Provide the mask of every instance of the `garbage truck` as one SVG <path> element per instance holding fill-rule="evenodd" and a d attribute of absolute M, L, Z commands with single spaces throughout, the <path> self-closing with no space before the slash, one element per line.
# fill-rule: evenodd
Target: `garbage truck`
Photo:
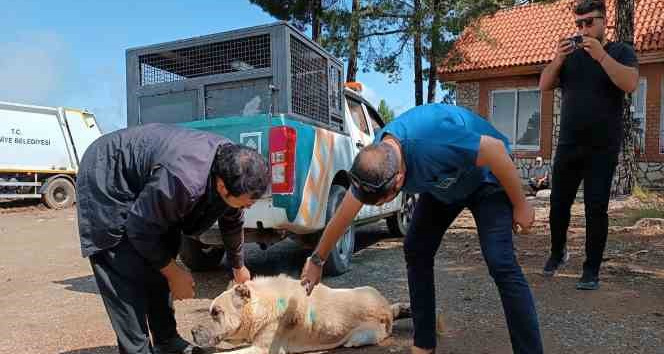
<path fill-rule="evenodd" d="M 93 114 L 84 110 L 60 107 L 46 107 L 4 102 L 0 102 L 0 199 L 41 199 L 49 208 L 60 209 L 71 207 L 75 202 L 75 182 L 80 160 L 88 146 L 102 134 Z"/>

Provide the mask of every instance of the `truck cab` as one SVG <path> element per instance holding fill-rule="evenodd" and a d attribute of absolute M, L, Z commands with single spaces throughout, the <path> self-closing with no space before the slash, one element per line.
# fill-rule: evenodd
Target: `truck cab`
<path fill-rule="evenodd" d="M 102 134 L 93 114 L 85 110 L 62 107 L 48 107 L 6 102 L 0 102 L 0 165 L 0 199 L 18 200 L 23 199 L 41 199 L 45 205 L 56 210 L 73 206 L 76 200 L 75 185 L 80 161 L 87 148 Z"/>
<path fill-rule="evenodd" d="M 375 108 L 362 96 L 357 84 L 347 88 L 342 82 L 342 63 L 286 22 L 127 50 L 128 92 L 128 126 L 153 122 L 167 122 L 220 134 L 233 141 L 256 149 L 269 161 L 272 181 L 269 190 L 250 208 L 245 211 L 245 242 L 257 242 L 264 248 L 289 237 L 306 247 L 314 246 L 349 187 L 348 171 L 359 150 L 373 141 L 377 130 L 385 125 Z M 412 213 L 413 197 L 400 194 L 396 199 L 379 207 L 366 205 L 330 255 L 325 270 L 330 276 L 348 271 L 354 247 L 356 226 L 386 218 L 391 232 L 403 237 Z M 198 240 L 185 238 L 179 257 L 193 270 L 201 270 L 216 266 L 223 255 L 223 249 L 200 242 L 207 238 L 203 235 Z M 219 232 L 215 227 L 206 232 Z"/>

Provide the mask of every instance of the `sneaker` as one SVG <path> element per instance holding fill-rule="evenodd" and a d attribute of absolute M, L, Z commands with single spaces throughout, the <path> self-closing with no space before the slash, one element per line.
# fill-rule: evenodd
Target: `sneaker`
<path fill-rule="evenodd" d="M 563 255 L 560 259 L 550 256 L 545 265 L 543 269 L 543 275 L 549 277 L 553 276 L 559 270 L 569 261 L 569 253 L 564 250 Z"/>
<path fill-rule="evenodd" d="M 588 271 L 584 271 L 582 276 L 579 280 L 576 285 L 576 290 L 597 290 L 599 287 L 599 280 L 598 275 Z"/>
<path fill-rule="evenodd" d="M 153 349 L 153 354 L 202 354 L 204 353 L 203 349 L 188 342 L 178 335 L 175 337 L 170 339 L 164 343 L 160 343 L 155 345 Z"/>

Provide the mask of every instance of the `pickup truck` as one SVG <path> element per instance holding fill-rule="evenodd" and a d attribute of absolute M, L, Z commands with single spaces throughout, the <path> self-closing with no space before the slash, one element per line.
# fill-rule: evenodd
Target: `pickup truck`
<path fill-rule="evenodd" d="M 280 23 L 128 50 L 127 54 L 128 90 L 128 126 L 150 122 L 169 122 L 192 128 L 218 133 L 236 142 L 256 149 L 269 161 L 272 181 L 268 192 L 250 208 L 245 211 L 245 242 L 257 242 L 263 249 L 286 238 L 292 238 L 304 247 L 314 247 L 349 186 L 348 172 L 358 151 L 373 141 L 376 131 L 385 124 L 374 108 L 361 94 L 361 85 L 343 85 L 341 81 L 342 63 L 287 23 Z M 406 233 L 415 197 L 401 194 L 394 200 L 379 207 L 367 206 L 362 208 L 353 226 L 347 230 L 332 252 L 325 266 L 326 275 L 337 275 L 348 271 L 355 245 L 355 228 L 360 225 L 385 219 L 392 234 L 402 236 Z M 217 267 L 223 256 L 223 249 L 185 237 L 180 252 L 180 258 L 191 270 L 203 270 Z M 219 232 L 215 227 L 206 232 Z"/>

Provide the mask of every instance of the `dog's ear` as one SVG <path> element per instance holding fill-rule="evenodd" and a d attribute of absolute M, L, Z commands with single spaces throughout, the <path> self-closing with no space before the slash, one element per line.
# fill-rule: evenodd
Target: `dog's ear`
<path fill-rule="evenodd" d="M 233 302 L 236 307 L 240 307 L 247 303 L 251 298 L 251 291 L 249 287 L 245 284 L 239 284 L 234 287 Z"/>

